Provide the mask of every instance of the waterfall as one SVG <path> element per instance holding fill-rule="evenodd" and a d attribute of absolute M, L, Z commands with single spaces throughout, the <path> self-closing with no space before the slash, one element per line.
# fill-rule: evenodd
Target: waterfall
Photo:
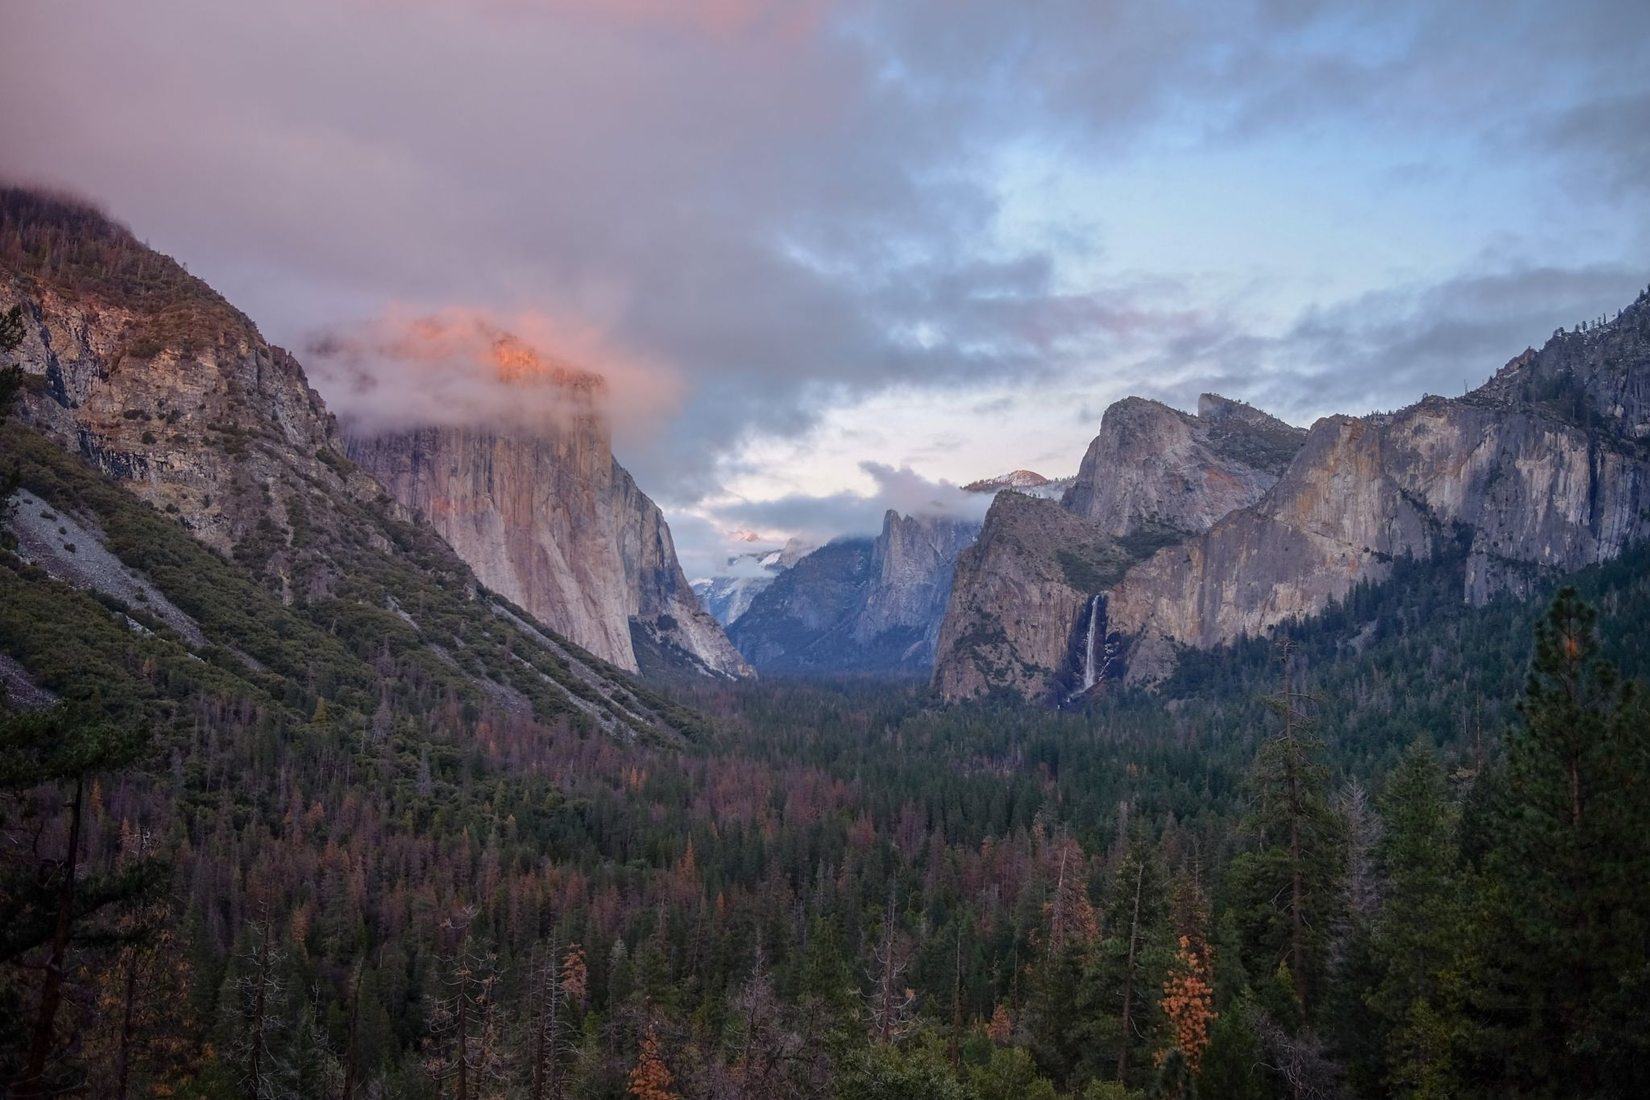
<path fill-rule="evenodd" d="M 1093 688 L 1098 678 L 1098 670 L 1096 660 L 1096 644 L 1097 624 L 1100 608 L 1101 595 L 1096 595 L 1091 599 L 1085 648 L 1082 692 L 1086 692 Z"/>

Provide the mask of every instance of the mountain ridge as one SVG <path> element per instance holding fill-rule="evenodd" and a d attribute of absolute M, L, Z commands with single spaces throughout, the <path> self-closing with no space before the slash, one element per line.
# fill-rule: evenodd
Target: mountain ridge
<path fill-rule="evenodd" d="M 1321 611 L 1361 582 L 1382 582 L 1397 558 L 1427 559 L 1459 541 L 1465 545 L 1464 601 L 1479 604 L 1501 592 L 1529 592 L 1535 580 L 1610 559 L 1650 531 L 1650 297 L 1644 294 L 1612 320 L 1555 336 L 1509 361 L 1489 381 L 1460 398 L 1429 396 L 1393 413 L 1325 417 L 1303 431 L 1237 402 L 1205 394 L 1196 416 L 1136 397 L 1111 405 L 1062 508 L 1094 521 L 1096 529 L 1050 528 L 1067 554 L 1124 552 L 1133 561 L 1119 577 L 1094 575 L 1085 586 L 1028 560 L 1055 560 L 1061 547 L 999 556 L 996 569 L 1032 586 L 1013 597 L 1048 609 L 1072 633 L 1063 662 L 1047 627 L 1004 618 L 1006 596 L 978 568 L 959 569 L 934 682 L 942 697 L 954 701 L 1005 689 L 1028 699 L 1053 700 L 1072 681 L 1082 612 L 1077 597 L 1099 597 L 1090 615 L 1104 615 L 1104 633 L 1128 680 L 1150 684 L 1171 672 L 1180 647 L 1207 648 L 1266 632 L 1281 623 Z M 993 523 L 1008 524 L 1010 513 L 993 509 L 980 544 L 995 543 Z"/>

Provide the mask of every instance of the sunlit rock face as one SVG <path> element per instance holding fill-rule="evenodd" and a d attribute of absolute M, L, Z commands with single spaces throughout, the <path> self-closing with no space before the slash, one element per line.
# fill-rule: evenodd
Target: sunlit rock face
<path fill-rule="evenodd" d="M 717 624 L 700 606 L 678 564 L 669 529 L 657 507 L 614 460 L 601 417 L 574 407 L 534 430 L 517 427 L 501 432 L 476 428 L 431 426 L 348 439 L 349 456 L 406 506 L 429 521 L 488 586 L 595 655 L 627 669 L 638 669 L 637 641 L 677 651 L 716 675 L 743 676 L 750 672 Z"/>
<path fill-rule="evenodd" d="M 188 528 L 195 537 L 263 576 L 285 600 L 324 598 L 340 575 L 328 551 L 340 533 L 333 509 L 322 503 L 338 495 L 369 501 L 380 493 L 374 481 L 342 461 L 339 428 L 292 355 L 265 342 L 249 320 L 167 258 L 141 248 L 126 230 L 72 205 L 40 216 L 64 219 L 70 229 L 152 257 L 152 268 L 171 277 L 177 288 L 163 306 L 94 282 L 80 286 L 0 268 L 0 310 L 20 306 L 25 338 L 12 357 L 30 377 L 18 414 Z"/>

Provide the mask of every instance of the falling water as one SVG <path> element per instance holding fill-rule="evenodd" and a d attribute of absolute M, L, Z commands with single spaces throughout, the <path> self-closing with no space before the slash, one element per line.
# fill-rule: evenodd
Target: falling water
<path fill-rule="evenodd" d="M 1096 638 L 1099 607 L 1102 596 L 1096 594 L 1091 600 L 1085 650 L 1085 656 L 1082 689 L 1085 693 L 1094 687 L 1098 677 L 1098 671 L 1096 661 Z"/>

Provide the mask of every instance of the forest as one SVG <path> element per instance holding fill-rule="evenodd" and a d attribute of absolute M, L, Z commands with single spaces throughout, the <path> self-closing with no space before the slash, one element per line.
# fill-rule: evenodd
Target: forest
<path fill-rule="evenodd" d="M 1276 637 L 1184 657 L 1176 676 L 1153 692 L 1119 690 L 1079 711 L 996 702 L 947 709 L 914 685 L 781 682 L 648 688 L 679 717 L 676 735 L 606 735 L 568 713 L 506 707 L 344 602 L 279 604 L 238 563 L 208 553 L 176 525 L 14 421 L 0 428 L 8 479 L 53 509 L 95 512 L 118 554 L 218 633 L 197 653 L 145 608 L 67 587 L 0 544 L 0 650 L 61 702 L 0 712 L 0 1077 L 11 1096 L 258 1098 L 904 1098 L 1034 1100 L 1146 1097 L 1637 1096 L 1650 1092 L 1650 733 L 1641 624 L 1650 621 L 1650 552 L 1638 550 L 1522 599 L 1463 606 L 1459 559 L 1412 564 Z M 455 610 L 446 629 L 473 640 L 477 677 L 503 677 L 526 657 Z"/>

